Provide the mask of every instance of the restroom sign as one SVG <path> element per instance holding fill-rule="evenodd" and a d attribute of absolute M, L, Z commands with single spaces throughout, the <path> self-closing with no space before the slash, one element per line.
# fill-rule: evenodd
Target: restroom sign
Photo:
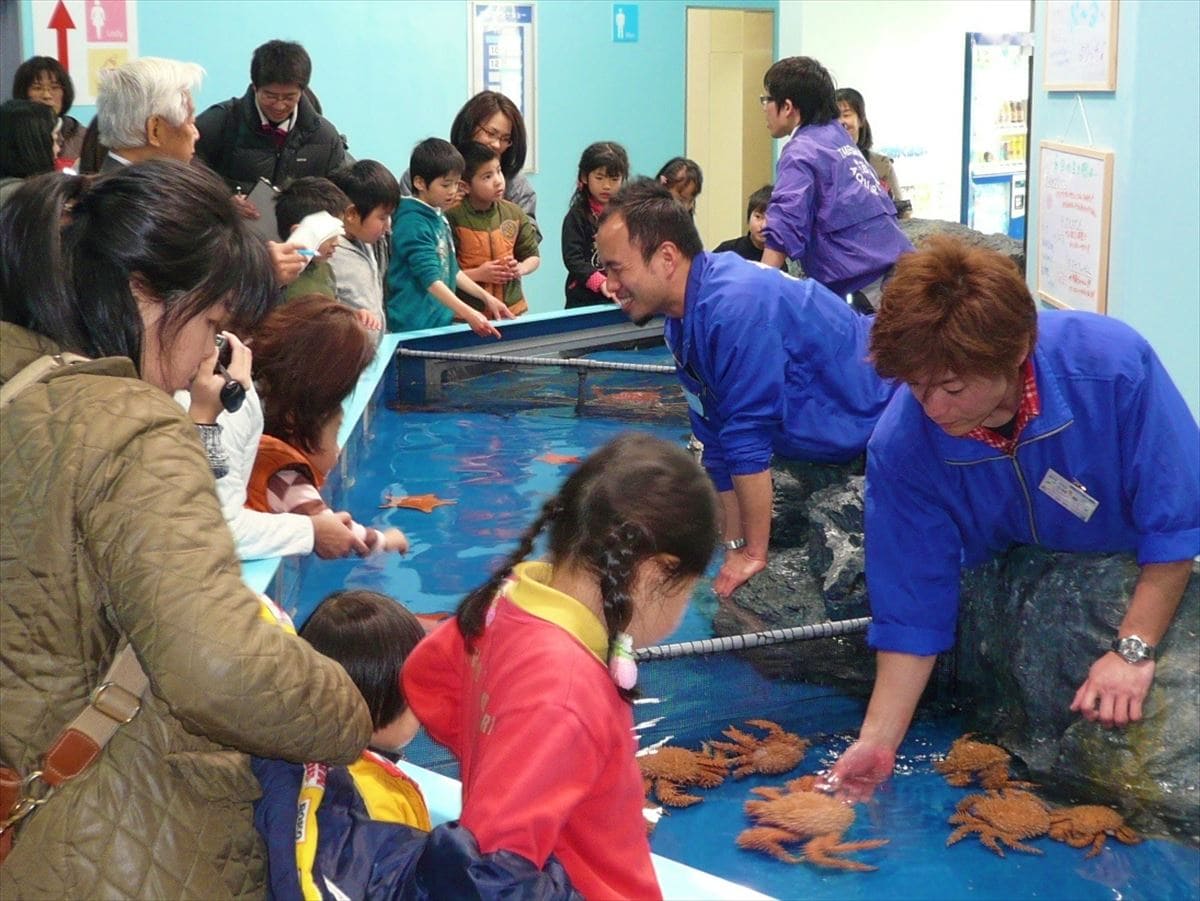
<path fill-rule="evenodd" d="M 31 0 L 31 18 L 35 54 L 52 57 L 58 60 L 70 74 L 75 90 L 75 104 L 80 106 L 93 105 L 98 88 L 99 75 L 103 69 L 115 67 L 137 57 L 137 27 L 136 0 Z"/>
<path fill-rule="evenodd" d="M 639 29 L 638 22 L 638 4 L 614 4 L 612 8 L 612 41 L 616 43 L 630 43 L 637 42 Z"/>

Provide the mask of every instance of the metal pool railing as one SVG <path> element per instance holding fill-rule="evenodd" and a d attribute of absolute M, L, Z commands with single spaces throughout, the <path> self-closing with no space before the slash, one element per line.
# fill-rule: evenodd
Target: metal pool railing
<path fill-rule="evenodd" d="M 472 362 L 500 363 L 512 365 L 553 366 L 564 368 L 672 374 L 676 371 L 673 366 L 654 364 L 624 363 L 575 358 L 524 356 L 497 354 L 484 354 L 444 351 L 422 351 L 401 347 L 398 352 L 400 356 L 437 360 Z"/>
<path fill-rule="evenodd" d="M 700 654 L 716 653 L 755 648 L 790 641 L 818 639 L 864 632 L 871 622 L 871 616 L 851 619 L 704 639 L 647 647 L 634 651 L 635 659 L 639 662 L 672 658 Z"/>

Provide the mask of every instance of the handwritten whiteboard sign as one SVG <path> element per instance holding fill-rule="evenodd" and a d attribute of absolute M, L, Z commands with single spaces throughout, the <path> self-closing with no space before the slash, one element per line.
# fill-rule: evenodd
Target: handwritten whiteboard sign
<path fill-rule="evenodd" d="M 1039 296 L 1055 306 L 1104 313 L 1106 309 L 1113 169 L 1113 152 L 1043 141 L 1040 145 L 1039 173 L 1037 190 L 1038 206 L 1037 242 L 1038 246 L 1037 291 Z"/>
<path fill-rule="evenodd" d="M 1046 0 L 1046 11 L 1044 88 L 1049 91 L 1114 91 L 1116 86 L 1118 4 L 1115 0 Z"/>

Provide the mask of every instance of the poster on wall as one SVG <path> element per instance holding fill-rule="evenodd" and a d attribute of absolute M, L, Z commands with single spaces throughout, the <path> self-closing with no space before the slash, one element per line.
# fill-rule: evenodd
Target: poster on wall
<path fill-rule="evenodd" d="M 49 56 L 58 60 L 70 74 L 75 92 L 74 104 L 78 106 L 94 106 L 101 70 L 118 66 L 137 57 L 137 0 L 32 0 L 32 25 L 35 55 Z"/>
<path fill-rule="evenodd" d="M 1113 152 L 1046 141 L 1041 141 L 1037 188 L 1038 208 L 1037 239 L 1038 254 L 1036 288 L 1040 297 L 1056 307 L 1106 313 L 1113 171 Z"/>
<path fill-rule="evenodd" d="M 534 3 L 488 2 L 471 1 L 470 20 L 469 82 L 472 95 L 485 90 L 501 92 L 509 97 L 521 112 L 527 130 L 527 152 L 524 172 L 537 172 L 536 83 L 536 24 Z"/>
<path fill-rule="evenodd" d="M 1048 0 L 1046 5 L 1044 88 L 1048 91 L 1112 91 L 1116 89 L 1118 30 L 1118 0 Z"/>

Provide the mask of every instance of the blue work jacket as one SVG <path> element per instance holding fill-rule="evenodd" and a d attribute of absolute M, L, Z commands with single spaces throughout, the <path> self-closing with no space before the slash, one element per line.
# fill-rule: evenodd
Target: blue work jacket
<path fill-rule="evenodd" d="M 900 388 L 881 419 L 868 446 L 866 500 L 866 569 L 873 619 L 867 638 L 876 649 L 929 656 L 954 644 L 961 567 L 976 565 L 1016 544 L 1036 545 L 1059 551 L 1135 553 L 1139 564 L 1183 561 L 1200 553 L 1200 427 L 1149 344 L 1128 325 L 1096 314 L 1057 311 L 1040 314 L 1033 362 L 1042 411 L 1022 431 L 1013 454 L 1006 454 L 974 439 L 950 437 L 927 417 L 907 385 Z"/>
<path fill-rule="evenodd" d="M 800 280 L 735 255 L 702 253 L 693 259 L 686 288 L 684 317 L 667 319 L 665 333 L 688 402 L 693 432 L 704 445 L 703 464 L 720 492 L 732 489 L 731 476 L 752 474 L 768 469 L 773 453 L 786 458 L 835 463 L 847 462 L 863 452 L 873 428 L 893 392 L 894 383 L 880 379 L 867 359 L 869 330 L 874 319 L 856 314 L 846 302 L 812 279 Z"/>

